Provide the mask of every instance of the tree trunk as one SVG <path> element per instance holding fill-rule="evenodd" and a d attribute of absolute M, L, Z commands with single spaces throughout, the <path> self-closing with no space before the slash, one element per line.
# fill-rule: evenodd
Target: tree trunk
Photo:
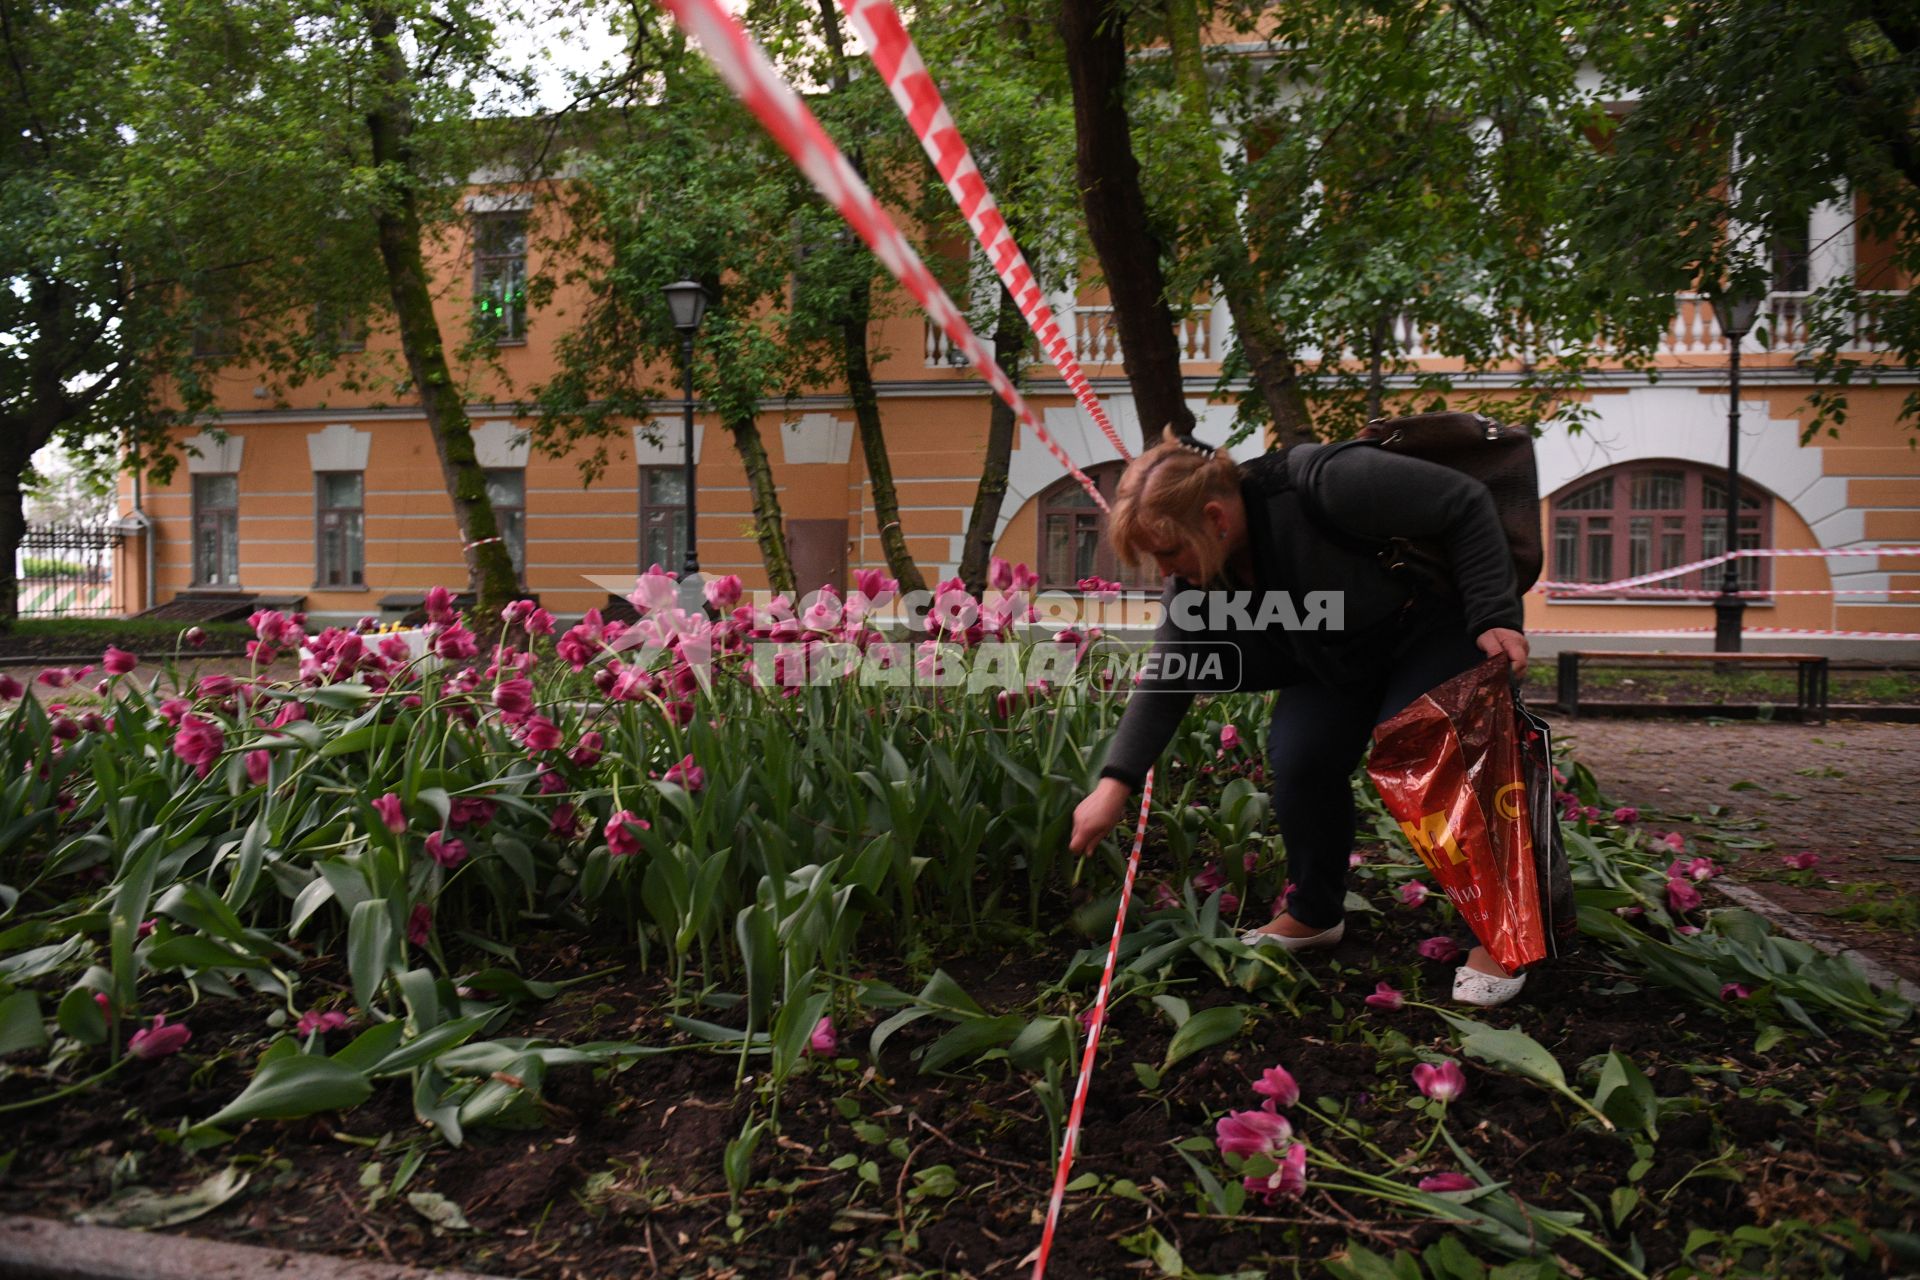
<path fill-rule="evenodd" d="M 402 345 L 434 443 L 461 536 L 477 617 L 491 617 L 521 594 L 510 553 L 503 541 L 486 489 L 462 399 L 450 373 L 421 247 L 422 233 L 415 189 L 411 137 L 410 71 L 397 38 L 397 16 L 377 5 L 367 9 L 372 39 L 380 61 L 380 93 L 367 115 L 374 165 L 387 174 L 393 193 L 377 215 L 378 239 Z"/>
<path fill-rule="evenodd" d="M 890 575 L 898 581 L 902 592 L 925 591 L 925 583 L 906 545 L 872 372 L 868 332 L 872 308 L 871 274 L 852 288 L 841 324 L 841 355 L 869 479 L 881 544 Z M 831 54 L 832 82 L 836 93 L 845 93 L 849 81 L 843 39 L 834 0 L 819 0 L 824 36 Z M 850 164 L 864 179 L 866 173 L 862 148 L 853 145 L 845 150 Z"/>
<path fill-rule="evenodd" d="M 1297 368 L 1267 304 L 1238 222 L 1230 180 L 1219 164 L 1200 37 L 1200 18 L 1196 0 L 1167 0 L 1168 41 L 1183 115 L 1204 176 L 1199 202 L 1212 261 L 1212 274 L 1222 290 L 1234 322 L 1237 339 L 1283 446 L 1315 440 L 1310 412 L 1299 385 Z"/>
<path fill-rule="evenodd" d="M 868 340 L 871 294 L 870 284 L 863 283 L 854 289 L 849 315 L 842 323 L 843 368 L 856 420 L 882 547 L 890 575 L 898 581 L 903 593 L 923 591 L 927 588 L 905 542 L 871 367 Z"/>
<path fill-rule="evenodd" d="M 1154 444 L 1163 425 L 1191 434 L 1196 420 L 1185 402 L 1180 356 L 1162 268 L 1162 247 L 1149 222 L 1125 101 L 1126 51 L 1123 12 L 1107 0 L 1063 0 L 1059 22 L 1073 94 L 1076 135 L 1076 169 L 1089 233 L 1108 284 L 1128 378 L 1147 445 Z"/>
<path fill-rule="evenodd" d="M 25 530 L 23 495 L 20 480 L 33 451 L 21 452 L 20 444 L 29 443 L 30 426 L 10 417 L 0 420 L 0 484 L 0 634 L 11 633 L 18 618 L 19 584 L 16 574 L 17 555 Z"/>
<path fill-rule="evenodd" d="M 756 536 L 772 590 L 792 597 L 796 590 L 793 570 L 787 549 L 782 510 L 768 455 L 753 415 L 745 414 L 725 424 L 746 471 L 752 494 Z"/>
<path fill-rule="evenodd" d="M 984 590 L 1000 511 L 1008 486 L 1008 474 L 1016 421 L 1013 410 L 996 395 L 989 397 L 990 418 L 983 468 L 963 543 L 963 557 L 958 571 L 969 592 L 979 598 Z M 1002 284 L 994 334 L 996 361 L 1009 379 L 1019 386 L 1027 328 L 1013 297 Z"/>

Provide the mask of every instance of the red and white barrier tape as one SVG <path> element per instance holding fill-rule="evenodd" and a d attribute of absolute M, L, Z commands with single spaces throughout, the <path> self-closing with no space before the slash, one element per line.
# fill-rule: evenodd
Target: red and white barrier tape
<path fill-rule="evenodd" d="M 1683 575 L 1740 558 L 1777 558 L 1875 556 L 1920 557 L 1920 546 L 1893 546 L 1888 547 L 1807 548 L 1799 549 L 1741 549 L 1675 567 L 1601 584 L 1541 581 L 1531 589 L 1535 592 L 1551 591 L 1566 594 L 1594 594 L 1614 592 Z"/>
<path fill-rule="evenodd" d="M 1742 626 L 1742 634 L 1810 638 L 1861 638 L 1920 641 L 1920 633 L 1782 628 Z M 1630 635 L 1650 637 L 1712 635 L 1716 629 L 1709 627 L 1625 629 L 1575 628 L 1528 628 L 1526 634 L 1532 636 Z"/>
<path fill-rule="evenodd" d="M 870 57 L 979 242 L 988 260 L 1070 389 L 1123 459 L 1132 456 L 1108 417 L 1044 297 L 1036 279 L 891 0 L 840 0 L 841 6 L 866 45 Z"/>
<path fill-rule="evenodd" d="M 1018 418 L 1080 484 L 1103 513 L 1108 508 L 1094 481 L 1078 469 L 1045 429 L 881 205 L 794 90 L 777 73 L 758 46 L 720 0 L 658 0 L 685 32 L 696 40 L 717 71 L 825 199 L 838 210 L 886 268 L 912 295 L 929 317 L 964 355 Z"/>
<path fill-rule="evenodd" d="M 1770 598 L 1778 596 L 1907 595 L 1920 595 L 1920 588 L 1832 588 L 1828 589 L 1754 589 L 1737 591 L 1731 594 L 1744 598 Z M 1608 594 L 1612 598 L 1643 598 L 1654 599 L 1691 598 L 1705 604 L 1725 593 L 1713 588 L 1643 588 L 1626 589 Z M 1557 603 L 1573 603 L 1592 592 L 1579 592 L 1571 599 L 1556 594 Z"/>
<path fill-rule="evenodd" d="M 1053 1244 L 1069 1178 L 1098 1049 L 1119 948 L 1124 932 L 1127 912 L 1141 856 L 1152 800 L 1155 774 L 1150 770 L 1144 781 L 1138 818 L 1118 903 L 1112 935 L 1087 1034 L 1087 1040 L 1064 1135 L 1041 1242 L 1031 1256 L 1035 1259 L 1032 1280 L 1042 1280 Z"/>

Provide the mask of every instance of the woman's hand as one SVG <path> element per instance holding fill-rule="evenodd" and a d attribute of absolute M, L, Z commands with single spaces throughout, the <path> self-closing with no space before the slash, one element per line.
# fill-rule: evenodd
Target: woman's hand
<path fill-rule="evenodd" d="M 1109 777 L 1102 779 L 1075 809 L 1070 848 L 1076 854 L 1085 855 L 1123 819 L 1131 788 L 1119 779 Z"/>
<path fill-rule="evenodd" d="M 1506 628 L 1490 628 L 1476 637 L 1476 644 L 1487 656 L 1504 655 L 1508 660 L 1515 679 L 1524 678 L 1527 669 L 1529 652 L 1528 641 L 1522 632 Z"/>

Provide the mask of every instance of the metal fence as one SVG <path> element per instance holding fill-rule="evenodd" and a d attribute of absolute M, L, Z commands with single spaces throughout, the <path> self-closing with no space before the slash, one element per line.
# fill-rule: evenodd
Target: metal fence
<path fill-rule="evenodd" d="M 115 616 L 113 594 L 114 559 L 125 535 L 111 524 L 29 524 L 16 554 L 15 573 L 19 591 L 19 613 L 21 617 Z"/>

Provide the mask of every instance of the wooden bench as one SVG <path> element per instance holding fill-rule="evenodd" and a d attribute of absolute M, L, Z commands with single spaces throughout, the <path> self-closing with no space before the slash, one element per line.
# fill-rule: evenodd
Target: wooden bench
<path fill-rule="evenodd" d="M 1825 655 L 1798 653 L 1751 653 L 1569 650 L 1558 654 L 1556 703 L 1569 716 L 1578 716 L 1580 668 L 1581 664 L 1683 669 L 1710 663 L 1723 669 L 1737 666 L 1747 669 L 1794 669 L 1797 676 L 1797 705 L 1801 722 L 1827 723 L 1829 662 Z"/>

